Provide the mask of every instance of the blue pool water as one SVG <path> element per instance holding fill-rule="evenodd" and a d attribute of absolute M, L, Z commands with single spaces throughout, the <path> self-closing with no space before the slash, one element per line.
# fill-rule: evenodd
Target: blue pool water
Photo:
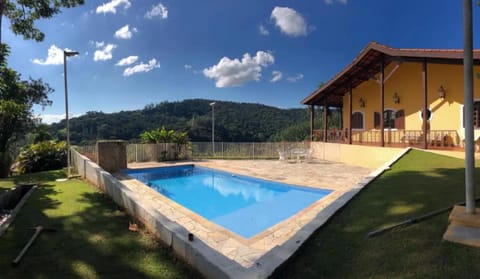
<path fill-rule="evenodd" d="M 128 170 L 124 173 L 143 182 L 165 196 L 209 220 L 245 238 L 250 238 L 300 211 L 316 201 L 329 194 L 331 190 L 312 189 L 237 175 L 221 171 L 191 165 L 181 166 L 134 170 Z"/>

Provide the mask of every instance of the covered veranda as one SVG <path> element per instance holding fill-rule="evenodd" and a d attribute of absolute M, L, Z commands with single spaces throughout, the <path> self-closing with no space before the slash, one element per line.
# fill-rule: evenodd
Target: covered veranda
<path fill-rule="evenodd" d="M 414 146 L 419 148 L 458 149 L 463 147 L 463 141 L 456 130 L 434 130 L 429 127 L 429 113 L 422 113 L 422 122 L 421 129 L 411 130 L 407 127 L 398 127 L 398 129 L 390 129 L 385 126 L 385 113 L 379 113 L 378 128 L 362 131 L 352 130 L 352 114 L 353 90 L 366 81 L 372 81 L 378 84 L 378 90 L 379 102 L 372 105 L 377 107 L 378 111 L 385 112 L 385 84 L 397 71 L 404 63 L 416 63 L 421 65 L 421 95 L 408 97 L 413 98 L 422 98 L 422 111 L 429 111 L 428 92 L 429 86 L 437 86 L 429 83 L 427 70 L 429 64 L 461 65 L 463 61 L 463 50 L 421 49 L 392 48 L 375 42 L 370 42 L 351 63 L 330 80 L 304 99 L 302 103 L 309 106 L 310 116 L 310 136 L 312 140 L 350 144 L 356 144 L 382 146 Z M 342 126 L 337 129 L 314 129 L 316 120 L 315 111 L 317 107 L 323 107 L 323 127 L 329 127 L 329 109 L 335 108 L 342 110 L 341 114 L 349 117 L 349 121 L 340 121 Z M 474 51 L 474 64 L 479 65 L 480 52 Z M 438 89 L 437 95 L 445 94 L 443 87 Z M 359 107 L 365 106 L 365 100 L 359 99 Z M 348 104 L 344 104 L 344 100 L 348 100 Z"/>

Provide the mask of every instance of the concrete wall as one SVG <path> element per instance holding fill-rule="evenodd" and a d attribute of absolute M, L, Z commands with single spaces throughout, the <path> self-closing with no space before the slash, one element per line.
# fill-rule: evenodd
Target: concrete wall
<path fill-rule="evenodd" d="M 115 172 L 127 168 L 127 148 L 126 150 L 127 143 L 126 141 L 116 140 L 111 141 L 98 141 L 96 145 L 97 157 L 97 164 L 105 170 L 109 172 Z"/>
<path fill-rule="evenodd" d="M 390 161 L 404 151 L 404 148 L 394 148 L 382 147 L 366 146 L 342 144 L 318 142 L 312 142 L 311 145 L 313 152 L 312 154 L 313 158 L 337 162 L 374 169 L 380 168 L 381 166 Z"/>
<path fill-rule="evenodd" d="M 81 176 L 107 194 L 130 215 L 141 222 L 152 232 L 166 244 L 172 248 L 178 256 L 182 257 L 186 262 L 193 266 L 207 278 L 229 278 L 230 276 L 226 274 L 233 271 L 231 270 L 224 270 L 230 268 L 237 274 L 246 274 L 243 276 L 235 276 L 239 278 L 252 278 L 250 274 L 241 269 L 240 266 L 217 252 L 197 238 L 192 242 L 188 241 L 188 231 L 176 223 L 171 221 L 155 209 L 144 202 L 141 202 L 141 197 L 126 186 L 109 173 L 83 155 L 72 149 L 72 155 L 73 165 Z M 232 269 L 232 265 L 238 267 Z"/>

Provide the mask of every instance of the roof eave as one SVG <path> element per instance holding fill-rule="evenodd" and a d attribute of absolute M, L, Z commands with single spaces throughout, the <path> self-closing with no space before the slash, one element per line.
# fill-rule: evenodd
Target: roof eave
<path fill-rule="evenodd" d="M 430 49 L 432 50 L 420 49 L 397 49 L 371 41 L 357 56 L 353 61 L 338 73 L 322 86 L 318 88 L 300 102 L 301 104 L 308 105 L 312 105 L 312 100 L 319 98 L 318 94 L 328 94 L 324 91 L 350 71 L 354 66 L 358 65 L 371 50 L 378 52 L 390 58 L 397 58 L 403 60 L 424 59 L 453 60 L 458 60 L 460 63 L 463 59 L 463 51 L 459 50 L 438 50 Z M 474 58 L 480 64 L 480 50 L 474 50 Z"/>

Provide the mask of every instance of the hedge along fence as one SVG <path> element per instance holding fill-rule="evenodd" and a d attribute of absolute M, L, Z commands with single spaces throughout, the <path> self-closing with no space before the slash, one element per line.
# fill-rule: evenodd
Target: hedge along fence
<path fill-rule="evenodd" d="M 279 159 L 279 151 L 284 152 L 296 148 L 310 148 L 310 142 L 252 142 L 248 143 L 226 142 L 215 142 L 214 148 L 211 142 L 193 142 L 186 146 L 182 147 L 182 151 L 178 156 L 179 159 L 272 159 Z M 175 144 L 172 143 L 162 144 L 131 144 L 127 145 L 127 163 L 138 162 L 175 160 Z M 95 162 L 96 158 L 96 146 L 76 146 L 75 148 L 77 151 Z"/>

